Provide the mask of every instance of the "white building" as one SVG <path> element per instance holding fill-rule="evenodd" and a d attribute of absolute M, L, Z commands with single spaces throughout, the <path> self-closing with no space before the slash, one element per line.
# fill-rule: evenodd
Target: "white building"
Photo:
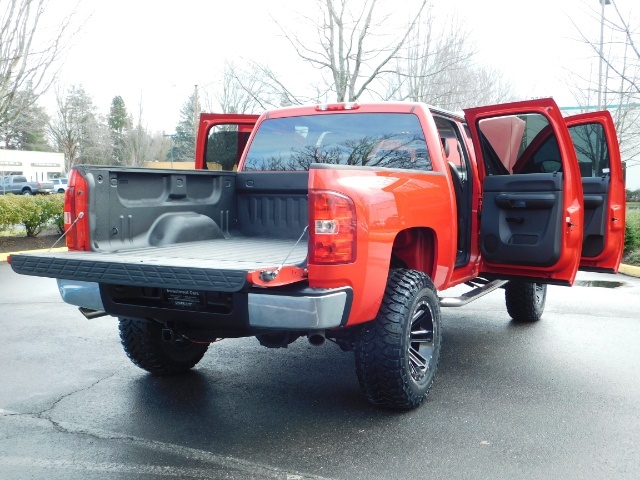
<path fill-rule="evenodd" d="M 29 151 L 24 151 L 0 149 L 0 176 L 13 174 L 26 176 L 29 181 L 42 181 L 65 176 L 64 169 L 64 155 L 60 153 Z"/>

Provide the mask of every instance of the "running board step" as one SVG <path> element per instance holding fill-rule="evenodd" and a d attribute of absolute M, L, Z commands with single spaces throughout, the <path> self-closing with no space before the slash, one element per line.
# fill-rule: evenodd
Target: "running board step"
<path fill-rule="evenodd" d="M 440 297 L 439 299 L 441 307 L 461 307 L 505 285 L 509 280 L 495 280 L 475 288 L 465 293 L 458 297 Z"/>

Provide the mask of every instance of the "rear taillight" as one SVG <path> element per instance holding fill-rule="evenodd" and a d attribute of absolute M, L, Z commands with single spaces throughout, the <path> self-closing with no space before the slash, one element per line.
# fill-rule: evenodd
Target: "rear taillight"
<path fill-rule="evenodd" d="M 354 262 L 356 255 L 356 216 L 354 203 L 351 199 L 344 195 L 333 192 L 321 191 L 309 191 L 309 212 L 310 230 L 309 253 L 309 263 L 316 264 L 341 264 Z"/>
<path fill-rule="evenodd" d="M 88 220 L 87 209 L 88 203 L 87 182 L 77 170 L 72 170 L 65 195 L 64 208 L 64 226 L 66 234 L 66 244 L 69 250 L 90 250 L 89 243 Z"/>

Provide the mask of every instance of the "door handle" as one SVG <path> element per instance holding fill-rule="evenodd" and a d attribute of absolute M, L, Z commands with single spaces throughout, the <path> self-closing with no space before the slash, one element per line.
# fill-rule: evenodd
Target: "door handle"
<path fill-rule="evenodd" d="M 502 208 L 509 209 L 542 208 L 552 208 L 556 201 L 556 196 L 552 193 L 546 193 L 512 194 L 502 193 L 495 196 L 494 200 L 496 205 Z"/>

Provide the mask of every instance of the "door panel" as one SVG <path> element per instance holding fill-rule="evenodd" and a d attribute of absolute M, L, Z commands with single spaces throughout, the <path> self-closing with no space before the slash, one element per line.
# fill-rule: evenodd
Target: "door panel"
<path fill-rule="evenodd" d="M 585 215 L 582 253 L 582 257 L 591 258 L 595 257 L 601 254 L 605 247 L 605 243 L 608 211 L 607 206 L 609 194 L 609 183 L 608 178 L 583 178 L 582 182 L 583 186 Z"/>
<path fill-rule="evenodd" d="M 563 229 L 563 203 L 562 174 L 538 173 L 540 174 L 492 176 L 486 178 L 484 184 L 483 209 L 483 218 L 489 218 L 493 221 L 483 221 L 481 225 L 481 250 L 485 260 L 492 263 L 510 265 L 530 265 L 542 267 L 549 267 L 557 263 L 561 254 L 561 235 L 557 234 Z"/>
<path fill-rule="evenodd" d="M 572 284 L 580 261 L 583 227 L 583 195 L 579 169 L 571 138 L 558 107 L 552 99 L 536 100 L 465 110 L 476 153 L 480 179 L 483 185 L 480 242 L 483 257 L 480 264 L 482 274 L 493 277 L 534 279 L 539 282 Z"/>
<path fill-rule="evenodd" d="M 584 194 L 585 222 L 583 244 L 580 266 L 580 270 L 599 271 L 613 273 L 617 272 L 621 260 L 624 243 L 625 213 L 626 209 L 622 165 L 613 119 L 608 111 L 603 111 L 567 117 L 565 121 L 574 144 L 580 169 Z"/>

